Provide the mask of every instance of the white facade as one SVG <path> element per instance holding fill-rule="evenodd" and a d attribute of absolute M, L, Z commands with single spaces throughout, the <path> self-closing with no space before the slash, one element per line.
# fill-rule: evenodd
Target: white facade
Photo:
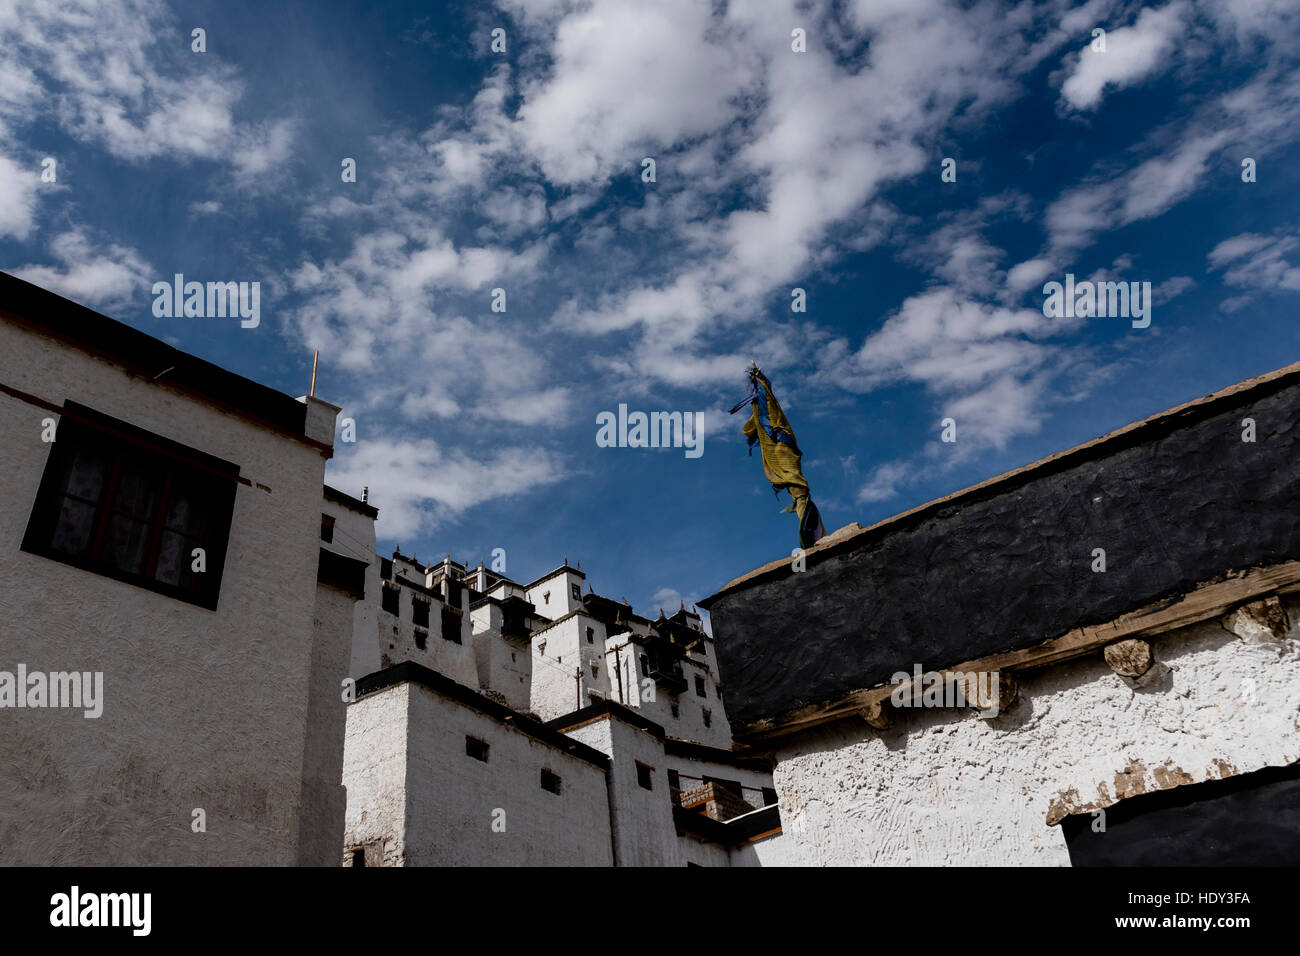
<path fill-rule="evenodd" d="M 318 582 L 321 487 L 337 409 L 311 398 L 306 432 L 295 436 L 187 384 L 192 359 L 148 337 L 5 276 L 5 293 L 41 301 L 30 325 L 0 319 L 0 432 L 6 436 L 0 455 L 8 492 L 0 506 L 0 620 L 4 621 L 2 670 L 102 673 L 102 713 L 94 719 L 68 707 L 0 710 L 0 763 L 14 771 L 0 775 L 0 862 L 9 865 L 281 865 L 333 863 L 343 810 L 337 759 L 342 743 L 337 669 L 346 665 L 352 605 Z M 56 443 L 42 440 L 45 419 L 64 421 L 58 409 L 68 399 L 166 440 L 237 465 L 248 484 L 236 484 L 226 555 L 215 610 L 22 549 L 34 502 Z M 66 311 L 91 331 L 107 323 L 129 347 L 116 359 L 43 333 L 38 324 Z M 283 409 L 291 398 L 205 371 L 207 386 L 216 378 Z M 165 354 L 169 364 L 146 369 L 135 363 Z"/>
<path fill-rule="evenodd" d="M 784 825 L 781 853 L 795 865 L 1071 865 L 1059 820 L 1064 814 L 1102 809 L 1130 795 L 1221 778 L 1300 760 L 1300 628 L 1296 624 L 1300 601 L 1286 604 L 1292 627 L 1285 641 L 1249 644 L 1213 620 L 1160 635 L 1153 643 L 1158 661 L 1172 669 L 1163 684 L 1134 689 L 1097 657 L 1051 667 L 1022 678 L 1018 700 L 1007 714 L 985 721 L 970 710 L 895 710 L 895 727 L 875 732 L 862 723 L 844 722 L 789 738 L 778 752 L 775 776 Z"/>
<path fill-rule="evenodd" d="M 415 866 L 487 865 L 516 866 L 608 866 L 613 861 L 605 769 L 589 760 L 565 751 L 471 705 L 413 681 L 400 683 L 367 695 L 349 707 L 344 779 L 350 793 L 343 863 L 353 866 L 356 852 L 364 852 L 366 865 Z M 481 759 L 467 752 L 467 737 L 486 746 Z M 553 775 L 548 781 L 554 789 L 543 788 L 543 771 Z"/>

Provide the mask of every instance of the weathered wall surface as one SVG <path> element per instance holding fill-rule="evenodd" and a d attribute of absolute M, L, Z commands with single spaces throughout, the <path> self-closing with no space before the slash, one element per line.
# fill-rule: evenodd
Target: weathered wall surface
<path fill-rule="evenodd" d="M 564 733 L 610 756 L 609 787 L 616 866 L 683 866 L 686 862 L 673 820 L 666 770 L 666 761 L 662 742 L 652 734 L 612 716 L 605 716 Z M 651 768 L 651 790 L 644 789 L 639 784 L 636 765 L 638 761 Z"/>
<path fill-rule="evenodd" d="M 352 649 L 354 605 L 359 604 L 348 591 L 319 583 L 314 616 L 314 635 L 304 770 L 302 785 L 298 864 L 306 866 L 337 866 L 338 853 L 345 826 L 346 791 L 342 783 L 343 754 L 345 737 L 346 707 L 342 699 L 341 681 L 346 676 Z"/>
<path fill-rule="evenodd" d="M 1024 676 L 1018 701 L 1005 715 L 986 721 L 965 710 L 892 710 L 896 725 L 881 733 L 855 722 L 842 722 L 787 739 L 778 753 L 775 778 L 784 829 L 779 853 L 771 860 L 801 865 L 1070 865 L 1061 827 L 1047 825 L 1047 817 L 1103 807 L 1118 799 L 1180 782 L 1192 784 L 1300 759 L 1300 602 L 1288 606 L 1292 627 L 1287 642 L 1248 645 L 1213 621 L 1155 638 L 1156 659 L 1172 668 L 1164 682 L 1134 691 L 1096 656 Z"/>
<path fill-rule="evenodd" d="M 612 865 L 612 850 L 605 771 L 420 685 L 410 684 L 409 695 L 405 825 L 405 862 L 409 865 L 593 866 Z M 466 754 L 466 734 L 488 742 L 490 748 L 486 764 Z M 545 767 L 561 777 L 560 795 L 541 789 L 540 774 Z M 492 827 L 497 820 L 504 820 L 504 831 Z"/>
<path fill-rule="evenodd" d="M 410 684 L 400 683 L 356 700 L 347 707 L 342 781 L 346 792 L 346 818 L 343 845 L 347 858 L 354 847 L 366 847 L 367 865 L 401 866 L 407 863 L 406 826 L 407 736 Z"/>
<path fill-rule="evenodd" d="M 0 864 L 292 864 L 297 862 L 301 788 L 308 714 L 324 461 L 319 452 L 169 387 L 165 376 L 156 383 L 6 322 L 0 322 L 0 381 L 60 405 L 67 398 L 240 466 L 241 474 L 272 489 L 238 486 L 218 608 L 212 611 L 19 550 L 51 446 L 41 441 L 41 420 L 50 413 L 5 395 L 0 397 L 0 468 L 5 487 L 0 513 L 0 669 L 103 671 L 104 715 L 88 720 L 77 710 L 0 709 Z M 195 807 L 206 811 L 206 833 L 190 829 Z"/>
<path fill-rule="evenodd" d="M 1294 495 L 1300 464 L 1300 388 L 1293 373 L 1243 397 L 1181 415 L 1173 425 L 1146 431 L 1088 459 L 1039 471 L 1023 480 L 856 538 L 842 549 L 811 560 L 806 571 L 758 581 L 718 595 L 710 608 L 732 724 L 742 724 L 888 682 L 890 675 L 919 661 L 929 669 L 1040 643 L 1080 625 L 1095 624 L 1238 569 L 1300 558 L 1300 514 Z M 1093 549 L 1105 550 L 1107 571 L 1093 573 Z M 1256 442 L 1243 442 L 1242 420 L 1255 421 Z"/>

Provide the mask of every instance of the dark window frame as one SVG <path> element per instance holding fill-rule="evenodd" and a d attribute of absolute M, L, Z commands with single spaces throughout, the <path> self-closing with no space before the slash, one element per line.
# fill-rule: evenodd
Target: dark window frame
<path fill-rule="evenodd" d="M 334 516 L 322 513 L 321 518 L 321 540 L 326 543 L 333 543 L 333 538 L 336 521 Z"/>
<path fill-rule="evenodd" d="M 236 485 L 241 479 L 236 465 L 68 400 L 64 405 L 20 547 L 25 552 L 161 594 L 213 611 L 217 609 L 233 520 Z M 118 565 L 111 556 L 111 526 L 114 518 L 146 527 L 138 571 Z M 56 546 L 53 539 L 69 500 L 91 509 L 87 542 L 80 552 Z M 68 482 L 81 454 L 105 464 L 94 499 L 70 491 Z M 145 514 L 133 511 L 121 484 L 123 471 L 143 474 L 153 499 Z M 179 584 L 157 579 L 165 536 L 180 537 Z M 204 505 L 197 531 L 172 526 L 171 509 L 182 498 Z M 190 571 L 195 546 L 204 550 L 205 570 L 201 575 Z"/>
<path fill-rule="evenodd" d="M 485 763 L 489 762 L 490 745 L 489 743 L 471 735 L 466 735 L 466 755 Z"/>
<path fill-rule="evenodd" d="M 707 699 L 707 693 L 705 681 L 703 676 L 696 674 L 694 683 L 696 695 Z"/>
<path fill-rule="evenodd" d="M 428 628 L 431 602 L 425 599 L 413 596 L 412 599 L 412 621 L 414 626 Z"/>
<path fill-rule="evenodd" d="M 540 785 L 542 789 L 555 795 L 561 795 L 562 789 L 562 781 L 559 775 L 547 768 L 542 768 L 540 774 Z"/>
<path fill-rule="evenodd" d="M 400 615 L 400 587 L 384 585 L 381 589 L 381 611 L 395 615 Z M 391 609 L 387 606 L 390 598 L 395 606 Z"/>
<path fill-rule="evenodd" d="M 441 638 L 456 644 L 462 644 L 461 633 L 463 618 L 462 612 L 445 604 L 441 608 Z M 448 636 L 450 631 L 452 636 Z"/>
<path fill-rule="evenodd" d="M 639 761 L 635 761 L 637 773 L 638 783 L 641 788 L 649 791 L 653 791 L 653 776 L 654 768 Z"/>

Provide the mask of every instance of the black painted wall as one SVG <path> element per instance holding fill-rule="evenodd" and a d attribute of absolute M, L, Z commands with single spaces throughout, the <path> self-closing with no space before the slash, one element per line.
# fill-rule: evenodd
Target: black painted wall
<path fill-rule="evenodd" d="M 1300 425 L 1300 384 L 1294 374 L 1138 430 L 1077 460 L 1062 463 L 859 538 L 794 574 L 788 570 L 720 594 L 709 602 L 729 718 L 737 726 L 884 683 L 897 671 L 948 666 L 994 653 L 1029 647 L 1083 625 L 1099 623 L 1232 571 L 1300 558 Z M 1246 416 L 1256 420 L 1256 442 L 1242 442 L 1242 421 Z M 1105 549 L 1107 572 L 1092 572 L 1094 548 Z"/>
<path fill-rule="evenodd" d="M 1068 817 L 1061 822 L 1073 866 L 1294 866 L 1300 863 L 1300 763 L 1280 768 L 1268 768 L 1224 780 L 1186 786 L 1126 799 L 1105 810 L 1104 832 L 1093 831 L 1095 817 L 1089 812 Z"/>

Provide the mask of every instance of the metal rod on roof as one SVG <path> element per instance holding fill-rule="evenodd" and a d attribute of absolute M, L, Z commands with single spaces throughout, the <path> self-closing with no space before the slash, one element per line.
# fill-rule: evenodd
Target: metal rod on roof
<path fill-rule="evenodd" d="M 319 350 L 316 350 L 314 354 L 311 386 L 309 395 L 314 397 L 317 375 L 317 367 L 319 355 Z"/>

